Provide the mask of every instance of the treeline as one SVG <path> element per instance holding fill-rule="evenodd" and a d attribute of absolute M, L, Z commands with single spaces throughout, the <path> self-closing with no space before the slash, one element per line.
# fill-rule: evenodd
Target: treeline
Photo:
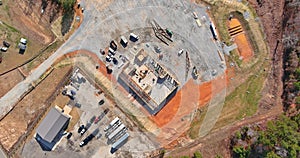
<path fill-rule="evenodd" d="M 292 5 L 298 1 L 296 0 L 289 0 L 285 2 L 283 22 L 283 38 L 282 40 L 284 48 L 283 57 L 283 66 L 284 72 L 283 79 L 284 87 L 283 96 L 283 100 L 284 110 L 291 115 L 298 112 L 300 105 L 300 48 L 300 41 L 299 43 L 300 31 L 299 33 L 300 23 L 296 20 L 300 18 L 300 8 L 296 5 Z"/>
<path fill-rule="evenodd" d="M 299 134 L 300 126 L 300 113 L 292 117 L 282 116 L 279 119 L 268 122 L 266 127 L 262 127 L 258 125 L 254 125 L 250 127 L 244 127 L 239 131 L 235 134 L 231 140 L 231 146 L 232 156 L 236 158 L 256 157 L 261 158 L 279 158 L 283 157 L 292 158 L 300 157 L 300 132 Z"/>
<path fill-rule="evenodd" d="M 59 2 L 57 3 L 60 4 L 63 8 L 65 12 L 68 12 L 73 11 L 73 7 L 76 1 L 77 0 L 55 0 Z"/>
<path fill-rule="evenodd" d="M 52 0 L 52 3 L 55 3 L 59 5 L 63 10 L 63 15 L 61 23 L 61 31 L 62 35 L 64 35 L 69 31 L 74 19 L 74 7 L 76 0 Z"/>

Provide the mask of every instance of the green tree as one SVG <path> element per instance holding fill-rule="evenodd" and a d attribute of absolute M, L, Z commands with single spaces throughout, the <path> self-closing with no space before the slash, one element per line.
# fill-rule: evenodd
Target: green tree
<path fill-rule="evenodd" d="M 269 158 L 280 158 L 280 156 L 279 156 L 275 153 L 272 151 L 270 152 L 268 152 L 266 157 Z"/>
<path fill-rule="evenodd" d="M 243 158 L 245 158 L 249 156 L 250 152 L 250 150 L 248 149 L 243 148 L 245 147 L 239 146 L 235 146 L 233 149 L 234 157 Z"/>
<path fill-rule="evenodd" d="M 294 84 L 296 90 L 300 90 L 300 81 L 296 82 Z"/>
<path fill-rule="evenodd" d="M 281 116 L 279 120 L 275 121 L 272 121 L 268 123 L 266 131 L 261 132 L 258 139 L 258 143 L 264 145 L 268 150 L 264 153 L 268 154 L 270 152 L 275 150 L 275 147 L 280 147 L 288 151 L 288 156 L 291 157 L 298 157 L 296 156 L 300 151 L 299 143 L 300 141 L 300 134 L 298 131 L 297 133 L 299 122 L 299 116 L 298 116 L 294 118 L 298 120 L 296 121 L 295 121 L 285 116 Z M 266 156 L 268 155 L 263 155 Z"/>
<path fill-rule="evenodd" d="M 237 139 L 241 139 L 242 137 L 241 132 L 239 131 L 237 131 L 236 134 L 235 134 Z"/>
<path fill-rule="evenodd" d="M 299 105 L 300 105 L 300 96 L 297 96 L 295 100 L 296 104 Z"/>
<path fill-rule="evenodd" d="M 60 3 L 66 12 L 73 10 L 73 7 L 76 1 L 77 0 L 59 0 L 59 5 Z"/>
<path fill-rule="evenodd" d="M 194 154 L 194 158 L 202 158 L 202 154 L 198 151 L 197 150 Z"/>
<path fill-rule="evenodd" d="M 220 155 L 218 154 L 214 157 L 217 158 L 224 158 Z"/>

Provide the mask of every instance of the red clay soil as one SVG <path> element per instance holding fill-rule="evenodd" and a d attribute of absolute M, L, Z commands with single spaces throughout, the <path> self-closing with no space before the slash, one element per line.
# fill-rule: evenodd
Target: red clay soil
<path fill-rule="evenodd" d="M 78 15 L 80 17 L 80 21 L 74 26 L 76 30 L 79 26 L 80 26 L 83 20 L 83 18 L 82 7 L 77 8 L 77 3 L 80 3 L 80 0 L 77 0 L 76 4 L 74 6 L 75 14 L 76 18 Z"/>
<path fill-rule="evenodd" d="M 17 84 L 21 81 L 23 80 L 23 79 L 22 75 L 17 71 L 19 70 L 15 70 L 11 72 L 4 75 L 0 77 L 0 97 L 4 96 L 5 94 Z"/>
<path fill-rule="evenodd" d="M 199 85 L 194 83 L 194 79 L 190 79 L 177 93 L 165 106 L 157 115 L 149 117 L 160 127 L 162 127 L 170 122 L 175 117 L 180 118 L 191 113 L 191 112 L 197 108 L 205 106 L 210 101 L 213 96 L 213 95 L 217 94 L 226 88 L 229 82 L 228 75 L 228 71 L 226 71 L 225 75 L 220 76 L 213 80 L 208 82 L 203 83 Z M 199 106 L 193 106 L 193 104 L 197 105 Z M 182 110 L 178 111 L 178 110 L 182 108 Z M 226 81 L 222 80 L 226 79 Z"/>
<path fill-rule="evenodd" d="M 56 61 L 53 65 L 54 65 L 58 63 L 66 58 L 74 58 L 76 56 L 84 55 L 90 57 L 91 57 L 92 60 L 99 65 L 98 71 L 100 71 L 103 75 L 112 80 L 116 81 L 114 77 L 112 77 L 112 75 L 107 73 L 106 66 L 98 57 L 96 54 L 86 50 L 76 50 L 76 51 L 68 53 L 61 57 L 57 60 Z M 96 69 L 96 64 L 95 67 Z"/>
<path fill-rule="evenodd" d="M 199 98 L 199 94 L 197 93 L 193 93 L 193 92 L 197 91 L 197 87 L 199 87 L 199 85 L 195 84 L 193 79 L 190 79 L 177 93 L 165 106 L 157 115 L 149 117 L 160 127 L 164 127 L 163 126 L 169 123 L 174 119 L 178 119 L 187 114 L 195 109 L 195 108 L 196 107 L 191 104 L 193 103 L 197 105 L 197 101 Z M 183 109 L 179 111 L 178 110 L 178 109 Z"/>
<path fill-rule="evenodd" d="M 244 59 L 242 60 L 246 62 L 249 61 L 253 56 L 253 52 L 251 48 L 247 38 L 245 34 L 245 32 L 243 32 L 231 37 L 234 38 L 234 42 L 237 44 L 238 48 L 239 55 Z M 228 24 L 229 28 L 233 28 L 237 26 L 242 26 L 239 20 L 235 18 L 234 18 L 229 21 L 228 20 Z"/>
<path fill-rule="evenodd" d="M 200 94 L 199 102 L 199 106 L 202 106 L 208 103 L 210 100 L 212 96 L 212 86 L 211 82 L 206 82 L 202 84 L 201 84 L 199 88 Z"/>

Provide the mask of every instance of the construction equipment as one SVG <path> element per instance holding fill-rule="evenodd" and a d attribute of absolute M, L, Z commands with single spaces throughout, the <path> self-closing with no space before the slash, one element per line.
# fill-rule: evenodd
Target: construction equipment
<path fill-rule="evenodd" d="M 167 27 L 166 32 L 170 37 L 172 37 L 173 33 L 170 29 L 169 30 Z"/>
<path fill-rule="evenodd" d="M 166 42 L 165 38 L 166 39 L 170 41 L 173 42 L 173 40 L 168 36 L 170 36 L 165 30 L 161 28 L 159 24 L 154 20 L 151 22 L 152 27 L 157 38 L 161 40 L 161 41 L 167 45 L 170 45 Z M 173 34 L 172 31 L 171 33 Z"/>
<path fill-rule="evenodd" d="M 194 65 L 192 72 L 195 77 L 198 78 L 199 74 L 198 71 Z"/>

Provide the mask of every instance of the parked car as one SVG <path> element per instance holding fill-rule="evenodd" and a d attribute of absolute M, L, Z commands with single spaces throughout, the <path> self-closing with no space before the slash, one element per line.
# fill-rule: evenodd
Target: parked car
<path fill-rule="evenodd" d="M 6 42 L 8 41 L 3 41 L 3 45 L 8 48 L 10 47 L 10 43 Z"/>
<path fill-rule="evenodd" d="M 94 124 L 97 124 L 100 120 L 99 116 L 98 118 L 97 116 L 95 120 L 94 119 Z"/>
<path fill-rule="evenodd" d="M 113 58 L 113 62 L 116 66 L 118 64 L 118 60 L 115 58 Z"/>
<path fill-rule="evenodd" d="M 84 127 L 85 129 L 84 125 L 81 125 L 78 129 L 78 134 L 79 132 L 80 134 L 83 129 Z"/>
<path fill-rule="evenodd" d="M 70 131 L 67 136 L 67 139 L 70 139 L 72 135 L 72 133 Z"/>
<path fill-rule="evenodd" d="M 90 123 L 93 123 L 96 118 L 96 116 L 94 116 L 90 119 Z"/>
<path fill-rule="evenodd" d="M 105 101 L 102 99 L 98 102 L 99 105 L 103 105 Z"/>
<path fill-rule="evenodd" d="M 1 47 L 0 49 L 2 52 L 6 52 L 8 49 L 8 48 L 4 46 L 5 47 Z"/>
<path fill-rule="evenodd" d="M 106 114 L 110 111 L 109 110 L 108 108 L 104 110 L 104 114 Z"/>
<path fill-rule="evenodd" d="M 80 131 L 81 137 L 87 130 L 87 128 L 85 126 L 81 131 L 81 133 Z"/>

